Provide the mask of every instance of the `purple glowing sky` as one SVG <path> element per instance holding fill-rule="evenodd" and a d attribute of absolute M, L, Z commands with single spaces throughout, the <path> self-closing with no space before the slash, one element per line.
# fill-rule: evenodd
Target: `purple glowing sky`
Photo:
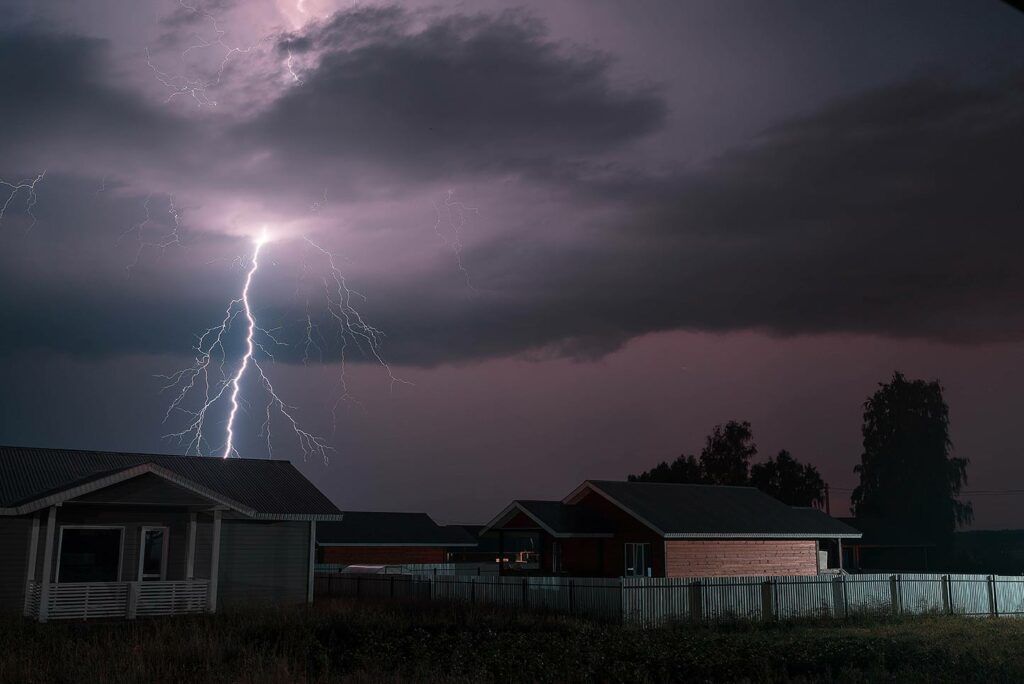
<path fill-rule="evenodd" d="M 290 457 L 344 509 L 426 510 L 442 521 L 481 521 L 515 497 L 558 497 L 586 477 L 618 478 L 699 447 L 712 425 L 732 419 L 750 419 L 763 457 L 785 448 L 820 467 L 841 509 L 859 459 L 860 402 L 895 369 L 943 381 L 951 408 L 955 451 L 970 458 L 970 489 L 1006 488 L 1024 479 L 1015 419 L 1024 412 L 1024 277 L 1019 264 L 1024 241 L 1024 15 L 1000 2 L 808 3 L 552 0 L 511 6 L 501 2 L 344 3 L 324 0 L 0 2 L 0 179 L 45 177 L 38 185 L 34 227 L 20 193 L 0 224 L 0 443 L 168 452 L 159 375 L 187 365 L 192 335 L 218 322 L 246 276 L 238 264 L 265 225 L 272 234 L 250 292 L 257 317 L 284 340 L 267 372 L 307 429 L 330 437 L 332 460 L 302 459 L 284 429 L 274 433 L 275 456 Z M 396 375 L 414 384 L 395 386 L 378 365 L 350 355 L 348 380 L 360 403 L 345 403 L 332 428 L 338 349 L 304 362 L 302 334 L 310 272 L 304 236 L 336 253 L 349 285 L 367 296 L 359 309 L 386 334 L 381 348 Z M 1024 526 L 1024 496 L 974 498 L 978 527 Z M 242 415 L 237 431 L 242 454 L 266 456 L 257 417 Z"/>

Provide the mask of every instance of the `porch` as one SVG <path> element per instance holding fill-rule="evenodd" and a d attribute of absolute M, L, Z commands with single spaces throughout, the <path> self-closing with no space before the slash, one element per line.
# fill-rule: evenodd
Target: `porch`
<path fill-rule="evenodd" d="M 210 580 L 184 580 L 186 581 L 99 582 L 49 583 L 46 593 L 41 582 L 30 581 L 26 589 L 25 616 L 43 619 L 78 619 L 151 617 L 205 612 L 209 609 Z M 46 594 L 46 611 L 40 611 L 43 593 Z"/>
<path fill-rule="evenodd" d="M 23 614 L 40 622 L 65 619 L 129 619 L 216 611 L 221 546 L 222 510 L 205 502 L 188 501 L 175 506 L 70 502 L 38 512 L 31 520 Z"/>

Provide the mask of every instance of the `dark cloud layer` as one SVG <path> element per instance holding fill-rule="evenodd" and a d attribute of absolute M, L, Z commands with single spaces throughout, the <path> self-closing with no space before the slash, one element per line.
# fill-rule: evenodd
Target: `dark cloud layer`
<path fill-rule="evenodd" d="M 304 80 L 236 134 L 243 147 L 269 150 L 279 159 L 287 159 L 294 168 L 357 166 L 360 173 L 421 180 L 483 171 L 502 172 L 547 167 L 568 157 L 596 155 L 659 129 L 664 119 L 666 105 L 653 89 L 627 91 L 609 83 L 610 57 L 602 54 L 566 51 L 551 42 L 540 24 L 520 14 L 440 17 L 418 30 L 407 27 L 412 17 L 394 8 L 343 13 L 328 24 L 282 42 L 282 49 L 315 56 L 315 66 L 301 75 Z"/>
<path fill-rule="evenodd" d="M 310 177 L 334 179 L 342 196 L 355 198 L 357 178 L 388 179 L 383 192 L 394 198 L 438 179 L 473 180 L 513 173 L 523 188 L 559 196 L 558 241 L 490 234 L 464 252 L 481 292 L 456 298 L 439 281 L 438 268 L 368 274 L 359 287 L 374 294 L 366 312 L 389 334 L 385 350 L 393 362 L 427 365 L 525 353 L 595 358 L 647 332 L 675 329 L 727 331 L 755 329 L 780 334 L 851 332 L 972 342 L 1019 338 L 1024 328 L 1019 305 L 1024 287 L 1018 256 L 1024 246 L 1022 194 L 1015 170 L 1024 156 L 1024 77 L 979 84 L 927 75 L 852 96 L 769 129 L 748 144 L 696 166 L 655 173 L 638 163 L 610 162 L 620 150 L 659 131 L 668 107 L 657 90 L 613 86 L 608 56 L 561 49 L 538 23 L 522 15 L 421 16 L 387 8 L 349 12 L 279 41 L 278 50 L 302 56 L 302 81 L 243 120 L 186 118 L 112 83 L 102 42 L 72 36 L 7 33 L 0 42 L 1 115 L 0 151 L 8 160 L 42 150 L 116 157 L 121 164 L 161 166 L 191 182 L 282 198 L 308 197 Z M 6 239 L 0 259 L 0 318 L 17 322 L 17 332 L 0 339 L 0 352 L 41 348 L 86 355 L 180 352 L 192 332 L 209 324 L 233 290 L 238 274 L 171 260 L 149 280 L 128 288 L 110 276 L 122 273 L 124 251 L 112 259 L 109 246 L 142 198 L 136 191 L 109 200 L 117 220 L 97 214 L 95 201 L 82 189 L 95 172 L 86 158 L 53 173 L 45 190 L 62 201 L 41 204 L 37 212 L 62 240 L 60 249 Z M 301 318 L 290 275 L 267 273 L 262 284 L 265 316 L 285 322 Z M 193 250 L 223 257 L 244 246 L 199 231 Z M 53 316 L 51 305 L 58 297 L 72 316 Z M 299 360 L 285 349 L 278 360 Z M 262 166 L 244 161 L 264 154 Z M 95 268 L 77 267 L 87 255 Z"/>

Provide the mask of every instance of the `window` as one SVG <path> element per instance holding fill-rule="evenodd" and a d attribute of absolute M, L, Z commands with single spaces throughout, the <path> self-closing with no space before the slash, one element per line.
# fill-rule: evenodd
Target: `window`
<path fill-rule="evenodd" d="M 123 527 L 81 527 L 61 526 L 58 547 L 58 561 L 55 580 L 60 583 L 85 582 L 119 582 L 123 533 Z"/>
<path fill-rule="evenodd" d="M 552 541 L 552 564 L 551 569 L 553 573 L 558 573 L 562 571 L 562 549 L 559 541 Z"/>
<path fill-rule="evenodd" d="M 166 527 L 143 527 L 140 548 L 139 574 L 138 579 L 142 581 L 166 580 L 167 551 L 169 533 Z"/>
<path fill-rule="evenodd" d="M 651 545 L 648 543 L 624 543 L 625 555 L 624 576 L 651 576 Z"/>

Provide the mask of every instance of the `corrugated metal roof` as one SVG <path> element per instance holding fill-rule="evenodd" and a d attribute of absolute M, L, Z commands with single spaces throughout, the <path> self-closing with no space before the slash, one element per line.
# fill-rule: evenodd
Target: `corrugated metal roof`
<path fill-rule="evenodd" d="M 338 508 L 289 462 L 281 460 L 230 459 L 0 446 L 0 508 L 15 507 L 136 466 L 152 464 L 241 504 L 260 514 L 299 516 L 340 515 Z"/>
<path fill-rule="evenodd" d="M 516 500 L 518 504 L 556 533 L 561 534 L 611 534 L 615 531 L 612 523 L 596 512 L 582 507 L 568 505 L 558 501 L 530 500 Z"/>
<path fill-rule="evenodd" d="M 317 543 L 323 545 L 403 545 L 440 546 L 475 545 L 477 541 L 460 526 L 439 526 L 426 513 L 345 511 L 341 522 L 327 522 L 317 525 Z"/>
<path fill-rule="evenodd" d="M 818 511 L 791 507 L 752 487 L 627 482 L 615 481 L 590 481 L 586 482 L 668 536 L 714 537 L 719 536 L 779 537 L 818 537 L 859 536 L 859 531 L 838 520 Z"/>

